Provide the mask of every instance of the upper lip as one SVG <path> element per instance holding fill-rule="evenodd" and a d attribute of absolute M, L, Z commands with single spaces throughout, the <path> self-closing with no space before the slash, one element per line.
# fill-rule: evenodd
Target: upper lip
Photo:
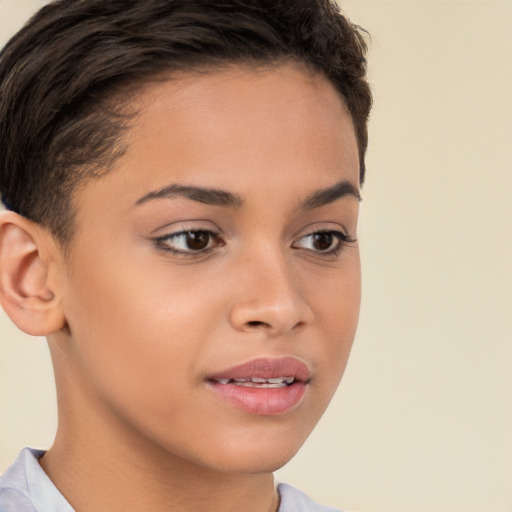
<path fill-rule="evenodd" d="M 289 356 L 287 357 L 279 357 L 273 358 L 267 357 L 257 358 L 221 371 L 213 375 L 209 376 L 209 380 L 232 379 L 249 379 L 253 377 L 258 377 L 268 379 L 283 377 L 294 377 L 295 380 L 307 382 L 310 378 L 310 371 L 308 367 L 305 363 L 294 357 Z"/>

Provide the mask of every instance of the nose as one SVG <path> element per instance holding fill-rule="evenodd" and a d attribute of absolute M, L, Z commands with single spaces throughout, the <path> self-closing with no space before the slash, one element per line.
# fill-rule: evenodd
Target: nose
<path fill-rule="evenodd" d="M 252 263 L 246 264 L 236 272 L 238 296 L 230 311 L 230 321 L 233 327 L 239 331 L 248 332 L 263 331 L 267 336 L 276 337 L 303 328 L 312 322 L 314 315 L 301 287 L 299 276 L 293 270 L 283 257 L 267 257 L 252 259 Z"/>

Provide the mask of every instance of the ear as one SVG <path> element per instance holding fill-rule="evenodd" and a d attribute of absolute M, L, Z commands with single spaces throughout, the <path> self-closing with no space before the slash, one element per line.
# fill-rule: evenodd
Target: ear
<path fill-rule="evenodd" d="M 61 256 L 56 243 L 46 229 L 13 212 L 9 211 L 0 213 L 0 300 L 3 308 L 14 323 L 25 333 L 36 336 L 44 336 L 62 329 L 65 325 L 65 319 L 60 303 L 58 290 L 56 289 L 55 276 Z"/>

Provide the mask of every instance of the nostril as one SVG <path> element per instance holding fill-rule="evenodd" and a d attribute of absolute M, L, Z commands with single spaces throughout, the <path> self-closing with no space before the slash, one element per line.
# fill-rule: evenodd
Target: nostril
<path fill-rule="evenodd" d="M 251 327 L 257 327 L 265 325 L 268 325 L 263 322 L 259 321 L 250 321 L 246 323 L 248 324 L 247 325 Z"/>

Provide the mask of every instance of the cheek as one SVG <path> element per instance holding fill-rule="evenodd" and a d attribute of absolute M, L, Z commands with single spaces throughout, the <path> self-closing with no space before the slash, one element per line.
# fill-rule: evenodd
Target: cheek
<path fill-rule="evenodd" d="M 131 403 L 148 409 L 152 408 L 156 414 L 164 414 L 164 407 L 171 408 L 173 402 L 164 395 L 172 393 L 181 385 L 193 381 L 203 342 L 208 337 L 208 326 L 212 324 L 211 316 L 217 314 L 212 307 L 216 303 L 213 292 L 200 294 L 195 282 L 186 281 L 146 265 L 136 265 L 132 269 L 117 258 L 118 265 L 107 265 L 105 261 L 96 261 L 90 266 L 83 265 L 71 284 L 66 307 L 68 319 L 73 336 L 72 340 L 75 362 L 85 376 L 84 381 L 93 383 L 96 393 L 104 395 L 108 400 L 129 408 Z"/>
<path fill-rule="evenodd" d="M 310 293 L 316 305 L 316 316 L 319 323 L 331 333 L 329 337 L 338 335 L 344 337 L 349 337 L 354 335 L 358 320 L 361 298 L 361 272 L 359 254 L 355 247 L 342 261 L 340 268 L 332 272 L 327 272 L 323 275 L 314 279 L 310 286 Z"/>
<path fill-rule="evenodd" d="M 358 323 L 361 297 L 361 280 L 359 258 L 358 254 L 354 254 L 350 261 L 337 275 L 323 281 L 321 286 L 316 285 L 313 292 L 317 297 L 316 318 L 317 324 L 322 331 L 323 347 L 323 362 L 321 371 L 325 372 L 327 382 L 329 386 L 336 386 L 341 378 L 347 362 L 355 335 Z"/>

